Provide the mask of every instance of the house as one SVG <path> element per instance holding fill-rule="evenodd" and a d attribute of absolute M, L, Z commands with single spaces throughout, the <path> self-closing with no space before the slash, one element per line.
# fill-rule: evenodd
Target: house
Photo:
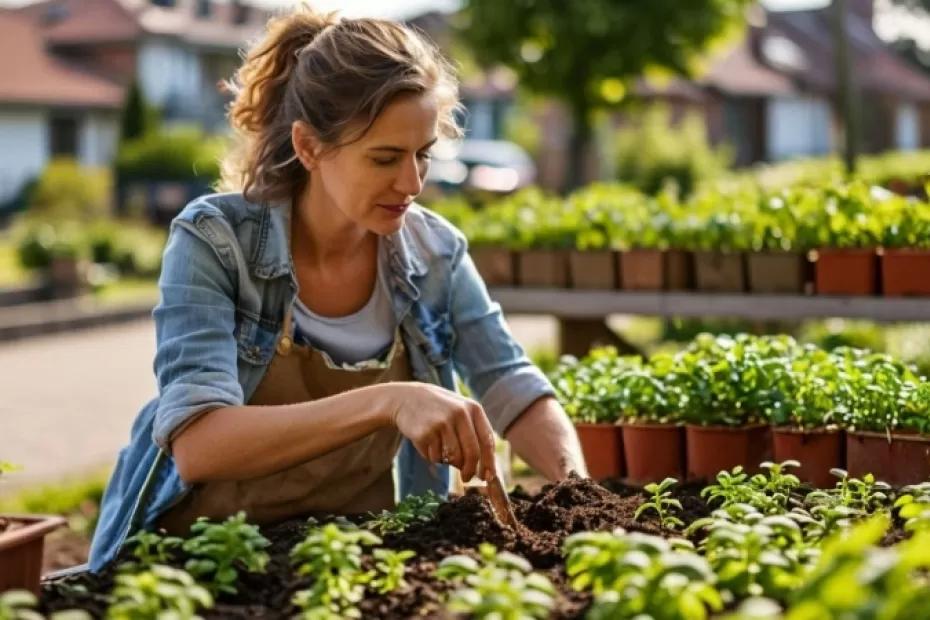
<path fill-rule="evenodd" d="M 717 142 L 727 142 L 734 146 L 737 165 L 802 156 L 816 156 L 839 150 L 842 127 L 832 31 L 831 7 L 817 10 L 765 12 L 760 23 L 750 26 L 744 38 L 713 63 L 708 73 L 697 82 L 708 95 L 704 105 L 710 137 Z M 850 0 L 847 18 L 847 35 L 860 115 L 861 148 L 865 152 L 914 149 L 930 145 L 930 79 L 895 54 L 876 34 L 873 27 L 873 0 Z"/>
<path fill-rule="evenodd" d="M 109 164 L 113 159 L 118 138 L 119 116 L 127 86 L 135 79 L 148 103 L 159 107 L 166 122 L 196 123 L 211 131 L 225 128 L 223 96 L 217 88 L 218 81 L 230 77 L 239 63 L 239 49 L 260 32 L 270 13 L 237 0 L 45 0 L 16 9 L 0 10 L 0 205 L 17 195 L 24 183 L 39 173 L 53 156 L 73 156 L 86 165 Z"/>

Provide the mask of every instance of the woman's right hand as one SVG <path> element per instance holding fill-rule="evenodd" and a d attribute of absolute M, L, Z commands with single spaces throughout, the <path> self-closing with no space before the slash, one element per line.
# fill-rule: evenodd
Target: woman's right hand
<path fill-rule="evenodd" d="M 476 474 L 486 481 L 495 475 L 495 443 L 493 430 L 481 405 L 475 401 L 435 385 L 416 382 L 394 382 L 382 385 L 388 397 L 388 412 L 390 421 L 402 434 L 410 440 L 421 455 L 430 462 L 445 462 L 461 470 L 463 480 L 468 481 Z"/>

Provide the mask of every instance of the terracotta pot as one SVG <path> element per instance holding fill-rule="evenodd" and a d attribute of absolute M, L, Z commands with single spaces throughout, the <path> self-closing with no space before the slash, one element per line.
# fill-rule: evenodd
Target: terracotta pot
<path fill-rule="evenodd" d="M 604 289 L 611 290 L 617 288 L 617 271 L 618 253 L 611 250 L 600 250 L 584 251 L 574 250 L 569 255 L 570 280 L 572 288 L 579 289 Z"/>
<path fill-rule="evenodd" d="M 569 274 L 567 252 L 563 250 L 532 249 L 522 251 L 517 255 L 518 275 L 519 286 L 528 287 L 559 288 L 568 288 L 569 280 Z"/>
<path fill-rule="evenodd" d="M 670 424 L 624 423 L 622 427 L 623 443 L 627 477 L 632 484 L 643 485 L 652 482 L 659 482 L 669 476 L 683 481 L 685 473 L 685 435 L 683 426 Z"/>
<path fill-rule="evenodd" d="M 512 252 L 505 247 L 478 247 L 470 249 L 470 254 L 477 269 L 487 286 L 513 286 L 515 282 L 514 257 Z"/>
<path fill-rule="evenodd" d="M 878 291 L 878 280 L 877 257 L 874 249 L 834 249 L 826 248 L 818 250 L 815 268 L 815 289 L 818 294 L 837 295 L 875 295 Z"/>
<path fill-rule="evenodd" d="M 851 476 L 859 477 L 870 472 L 878 479 L 895 486 L 914 484 L 930 479 L 930 437 L 913 434 L 892 434 L 890 442 L 885 433 L 857 431 L 847 433 L 847 468 Z"/>
<path fill-rule="evenodd" d="M 743 254 L 736 252 L 696 252 L 694 255 L 696 283 L 698 290 L 714 292 L 745 292 L 745 281 L 746 277 Z"/>
<path fill-rule="evenodd" d="M 619 264 L 621 273 L 620 280 L 622 288 L 626 290 L 644 290 L 655 291 L 662 290 L 664 286 L 664 259 L 663 254 L 660 250 L 644 249 L 630 249 L 622 252 Z"/>
<path fill-rule="evenodd" d="M 881 269 L 882 289 L 884 296 L 930 296 L 930 251 L 917 249 L 885 249 L 881 258 Z"/>
<path fill-rule="evenodd" d="M 832 488 L 837 479 L 829 473 L 831 468 L 845 468 L 845 434 L 839 430 L 813 429 L 802 429 L 779 427 L 773 429 L 773 447 L 775 463 L 791 459 L 800 461 L 801 467 L 792 471 L 803 481 L 820 488 Z"/>
<path fill-rule="evenodd" d="M 579 438 L 589 473 L 592 479 L 598 480 L 615 477 L 620 477 L 624 475 L 624 459 L 621 426 L 614 424 L 602 424 L 576 423 L 575 428 Z"/>
<path fill-rule="evenodd" d="M 747 254 L 747 263 L 749 286 L 750 291 L 756 293 L 794 293 L 799 294 L 805 292 L 805 270 L 806 254 L 794 252 L 754 252 Z"/>
<path fill-rule="evenodd" d="M 34 515 L 0 515 L 0 516 L 17 524 L 17 528 L 0 533 L 0 592 L 12 589 L 27 589 L 38 595 L 41 572 L 44 543 L 44 536 L 65 524 L 66 520 L 60 516 Z"/>
<path fill-rule="evenodd" d="M 757 472 L 759 463 L 772 459 L 771 438 L 770 428 L 766 425 L 759 424 L 739 427 L 686 425 L 687 479 L 712 481 L 720 471 L 729 470 L 739 465 L 749 472 Z"/>
<path fill-rule="evenodd" d="M 693 257 L 690 252 L 679 250 L 666 250 L 664 253 L 665 265 L 665 288 L 672 291 L 691 290 L 694 288 L 694 270 Z"/>

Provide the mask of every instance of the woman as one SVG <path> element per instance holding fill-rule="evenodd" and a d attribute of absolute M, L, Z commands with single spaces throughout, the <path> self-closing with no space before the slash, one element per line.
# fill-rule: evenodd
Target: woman
<path fill-rule="evenodd" d="M 199 514 L 219 519 L 242 509 L 258 524 L 311 513 L 356 513 L 393 507 L 395 495 L 392 467 L 396 456 L 400 495 L 449 489 L 449 465 L 460 469 L 464 479 L 493 477 L 493 430 L 504 436 L 530 465 L 552 481 L 585 468 L 576 437 L 548 382 L 514 342 L 468 256 L 464 238 L 446 222 L 411 203 L 422 189 L 431 146 L 440 135 L 455 137 L 456 82 L 438 52 L 415 33 L 395 23 L 367 19 L 343 20 L 304 9 L 270 21 L 266 35 L 250 52 L 236 77 L 229 119 L 242 140 L 240 149 L 224 163 L 224 181 L 239 192 L 204 196 L 187 206 L 172 224 L 160 280 L 161 300 L 154 312 L 158 344 L 155 365 L 160 394 L 141 411 L 107 489 L 91 551 L 90 568 L 98 570 L 112 560 L 126 537 L 140 528 L 159 527 L 182 534 Z M 455 394 L 455 371 L 466 381 L 478 402 Z"/>

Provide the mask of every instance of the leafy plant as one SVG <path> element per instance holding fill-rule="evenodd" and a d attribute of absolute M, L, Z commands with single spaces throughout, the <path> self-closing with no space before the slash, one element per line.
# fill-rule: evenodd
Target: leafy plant
<path fill-rule="evenodd" d="M 650 483 L 645 486 L 645 491 L 651 494 L 650 500 L 640 505 L 634 513 L 634 520 L 638 519 L 643 512 L 650 509 L 656 512 L 663 528 L 676 529 L 684 526 L 683 521 L 671 514 L 671 509 L 683 510 L 680 501 L 672 497 L 671 488 L 678 482 L 675 478 L 667 477 L 660 483 Z"/>
<path fill-rule="evenodd" d="M 813 491 L 806 496 L 805 503 L 811 506 L 823 505 L 848 507 L 863 514 L 870 514 L 876 511 L 888 508 L 893 503 L 893 495 L 888 484 L 876 480 L 872 474 L 866 474 L 860 479 L 850 477 L 846 471 L 838 468 L 833 468 L 829 472 L 839 479 L 833 489 Z"/>
<path fill-rule="evenodd" d="M 146 568 L 156 564 L 168 564 L 174 557 L 176 552 L 180 550 L 185 541 L 181 537 L 164 536 L 156 532 L 141 530 L 126 540 L 125 545 L 141 567 Z M 133 565 L 133 569 L 138 568 Z"/>
<path fill-rule="evenodd" d="M 894 504 L 900 518 L 905 520 L 905 529 L 910 532 L 923 531 L 930 531 L 930 482 L 925 482 L 920 484 L 904 487 Z"/>
<path fill-rule="evenodd" d="M 199 608 L 212 608 L 213 599 L 208 590 L 195 582 L 194 578 L 185 571 L 163 565 L 154 565 L 149 570 L 139 573 L 128 573 L 118 574 L 115 579 L 116 584 L 112 593 L 112 602 L 106 612 L 106 620 L 160 620 L 168 618 L 179 620 L 196 620 L 200 618 L 196 613 Z"/>
<path fill-rule="evenodd" d="M 247 523 L 245 513 L 241 511 L 227 519 L 222 523 L 212 523 L 205 517 L 199 518 L 191 527 L 192 536 L 183 542 L 183 550 L 192 557 L 185 564 L 186 570 L 207 586 L 214 595 L 222 593 L 236 594 L 237 590 L 236 585 L 240 570 L 255 573 L 264 573 L 269 557 L 263 549 L 271 544 L 268 540 L 260 534 L 258 526 Z"/>
<path fill-rule="evenodd" d="M 816 555 L 816 550 L 806 545 L 802 529 L 796 521 L 786 515 L 765 515 L 751 506 L 733 505 L 746 507 L 740 510 L 717 510 L 712 516 L 695 521 L 688 529 L 689 534 L 704 530 L 706 535 L 699 547 L 719 578 L 719 586 L 728 591 L 735 599 L 750 596 L 765 596 L 782 600 L 801 582 L 805 567 Z"/>
<path fill-rule="evenodd" d="M 405 586 L 404 577 L 404 563 L 414 556 L 414 552 L 379 549 L 374 550 L 375 566 L 373 570 L 363 570 L 362 560 L 364 548 L 381 544 L 381 539 L 371 532 L 358 528 L 349 522 L 330 523 L 317 528 L 314 521 L 305 538 L 291 550 L 291 560 L 296 566 L 298 575 L 314 577 L 314 581 L 310 588 L 297 592 L 292 600 L 301 610 L 301 617 L 315 620 L 362 617 L 356 605 L 364 596 L 366 587 L 383 594 Z"/>
<path fill-rule="evenodd" d="M 449 611 L 456 613 L 467 613 L 471 618 L 482 619 L 516 620 L 548 617 L 554 605 L 556 590 L 549 580 L 541 574 L 532 572 L 532 566 L 523 558 L 505 551 L 500 552 L 490 543 L 482 543 L 479 547 L 480 562 L 468 556 L 461 555 L 447 557 L 440 564 L 435 574 L 439 579 L 456 581 L 461 585 L 449 595 L 446 606 Z"/>
<path fill-rule="evenodd" d="M 724 604 L 716 585 L 716 577 L 707 562 L 693 551 L 693 546 L 687 541 L 679 539 L 667 540 L 663 538 L 618 529 L 613 532 L 584 532 L 568 536 L 562 550 L 566 558 L 566 572 L 574 589 L 591 590 L 596 598 L 587 617 L 602 620 L 613 618 L 653 618 L 690 620 L 707 618 L 709 611 L 720 611 Z"/>
<path fill-rule="evenodd" d="M 399 502 L 393 511 L 384 510 L 365 523 L 364 527 L 373 531 L 383 536 L 388 533 L 399 533 L 405 531 L 411 524 L 428 522 L 433 518 L 442 500 L 439 496 L 431 491 L 427 491 L 424 495 L 408 496 Z"/>

